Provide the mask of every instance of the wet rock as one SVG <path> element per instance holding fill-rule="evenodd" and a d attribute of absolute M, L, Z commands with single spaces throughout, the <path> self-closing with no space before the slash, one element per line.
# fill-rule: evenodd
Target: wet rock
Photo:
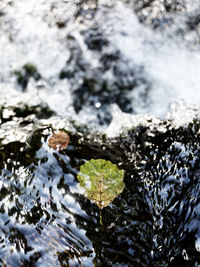
<path fill-rule="evenodd" d="M 40 120 L 35 108 L 29 107 L 32 113 L 23 115 L 23 107 L 20 113 L 9 107 L 9 116 L 0 124 L 0 174 L 0 215 L 1 263 L 15 265 L 21 262 L 33 266 L 39 262 L 46 262 L 47 258 L 51 260 L 52 266 L 76 264 L 85 266 L 85 260 L 87 259 L 86 267 L 95 264 L 131 266 L 148 266 L 153 265 L 172 266 L 178 262 L 192 266 L 199 264 L 199 253 L 195 246 L 199 236 L 198 224 L 199 220 L 199 179 L 200 159 L 199 136 L 200 124 L 198 119 L 183 127 L 174 128 L 170 121 L 161 121 L 155 124 L 151 121 L 128 131 L 115 138 L 110 138 L 99 133 L 93 133 L 86 127 L 82 126 L 70 128 L 70 124 L 61 118 L 52 117 Z M 84 197 L 78 186 L 77 174 L 81 165 L 92 158 L 109 160 L 125 171 L 125 189 L 110 205 L 102 210 L 103 226 L 99 222 L 99 211 L 97 206 Z M 69 147 L 62 151 L 56 151 L 48 147 L 48 139 L 54 127 L 66 130 L 70 137 Z M 8 130 L 10 138 L 6 141 Z M 23 120 L 31 122 L 23 124 Z"/>

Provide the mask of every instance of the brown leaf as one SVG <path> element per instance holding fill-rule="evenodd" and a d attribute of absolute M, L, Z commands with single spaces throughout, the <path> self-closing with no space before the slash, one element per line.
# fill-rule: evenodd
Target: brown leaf
<path fill-rule="evenodd" d="M 49 137 L 48 144 L 50 147 L 56 150 L 58 149 L 60 151 L 66 149 L 69 143 L 69 139 L 70 139 L 67 133 L 61 130 L 57 132 L 58 133 L 53 132 L 52 136 Z"/>

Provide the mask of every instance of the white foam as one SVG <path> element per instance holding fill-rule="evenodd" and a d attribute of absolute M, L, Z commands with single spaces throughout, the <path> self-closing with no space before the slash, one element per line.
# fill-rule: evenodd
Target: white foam
<path fill-rule="evenodd" d="M 160 119 L 150 114 L 139 114 L 135 115 L 122 112 L 118 106 L 115 103 L 112 107 L 112 121 L 108 127 L 105 131 L 108 137 L 115 137 L 127 130 L 139 126 L 139 125 L 148 126 L 152 125 L 155 126 L 157 125 L 160 131 L 166 131 L 166 129 L 160 125 L 161 121 Z M 194 106 L 190 106 L 184 103 L 184 101 L 176 101 L 170 105 L 169 111 L 164 119 L 170 121 L 172 127 L 177 128 L 181 126 L 186 125 L 191 122 L 195 119 L 200 119 L 200 110 Z"/>
<path fill-rule="evenodd" d="M 85 106 L 78 115 L 74 112 L 72 95 L 70 85 L 66 79 L 59 81 L 58 76 L 61 69 L 66 65 L 66 60 L 70 57 L 70 52 L 67 47 L 66 35 L 70 32 L 75 37 L 86 60 L 95 69 L 98 65 L 98 54 L 94 51 L 89 51 L 80 32 L 81 27 L 87 29 L 87 25 L 80 25 L 74 20 L 75 6 L 72 1 L 61 2 L 38 0 L 36 6 L 35 1 L 20 0 L 13 2 L 12 6 L 7 5 L 6 1 L 1 1 L 5 6 L 5 14 L 2 18 L 2 24 L 0 30 L 0 54 L 1 58 L 0 73 L 0 85 L 1 95 L 0 104 L 22 102 L 30 104 L 37 104 L 45 102 L 62 117 L 73 119 L 91 126 L 96 125 L 98 130 L 103 129 L 99 126 L 95 107 L 93 108 Z M 127 64 L 123 64 L 127 71 L 131 69 L 147 81 L 148 87 L 141 82 L 129 94 L 134 112 L 140 114 L 136 117 L 118 112 L 113 110 L 113 121 L 107 132 L 110 136 L 115 135 L 120 127 L 128 128 L 139 123 L 143 124 L 148 119 L 165 118 L 176 117 L 176 121 L 181 123 L 182 117 L 187 116 L 187 121 L 191 120 L 194 110 L 188 106 L 195 105 L 199 110 L 200 98 L 199 88 L 200 80 L 200 56 L 197 48 L 192 50 L 178 37 L 174 34 L 177 25 L 173 25 L 173 31 L 169 35 L 170 29 L 165 33 L 152 30 L 150 26 L 142 25 L 130 7 L 121 1 L 116 1 L 111 9 L 106 10 L 102 7 L 108 1 L 100 0 L 95 18 L 109 39 L 110 45 L 108 49 L 119 50 L 122 58 Z M 44 79 L 42 82 L 29 81 L 27 92 L 23 93 L 16 86 L 15 77 L 9 74 L 14 70 L 21 69 L 23 65 L 30 62 L 35 65 Z M 66 28 L 60 30 L 55 24 L 55 18 L 68 20 Z M 169 105 L 182 98 L 185 103 L 174 110 L 169 112 Z M 198 6 L 197 0 L 195 6 L 188 0 L 186 5 L 188 12 L 195 12 Z M 111 72 L 105 72 L 105 76 L 109 81 L 114 78 Z M 123 117 L 123 125 L 118 124 L 118 119 Z M 179 23 L 184 20 L 184 12 L 180 19 Z M 59 7 L 50 11 L 53 5 Z M 148 112 L 152 115 L 139 115 Z M 184 116 L 180 116 L 185 109 Z M 141 66 L 145 71 L 140 71 Z"/>
<path fill-rule="evenodd" d="M 112 117 L 113 117 L 111 122 L 107 129 L 105 131 L 108 137 L 114 137 L 118 135 L 122 132 L 131 128 L 137 127 L 139 125 L 148 125 L 149 123 L 149 121 L 151 121 L 155 124 L 160 122 L 161 121 L 154 116 L 149 114 L 142 114 L 134 115 L 122 112 L 119 107 L 115 104 L 113 104 L 112 107 Z"/>
<path fill-rule="evenodd" d="M 132 98 L 133 107 L 136 112 L 150 113 L 159 117 L 164 117 L 170 104 L 176 100 L 183 99 L 186 103 L 200 105 L 200 99 L 199 89 L 200 79 L 200 56 L 198 51 L 189 49 L 187 45 L 178 36 L 169 37 L 169 30 L 167 33 L 154 31 L 149 27 L 140 24 L 136 16 L 130 8 L 125 6 L 121 2 L 117 2 L 115 10 L 110 19 L 114 21 L 114 25 L 111 40 L 113 44 L 132 65 L 133 71 L 136 66 L 143 66 L 146 73 L 144 77 L 151 85 L 147 92 L 145 92 L 145 87 L 134 88 L 132 94 Z M 148 103 L 145 104 L 141 96 L 142 93 L 148 95 Z M 188 8 L 193 5 L 188 3 Z"/>

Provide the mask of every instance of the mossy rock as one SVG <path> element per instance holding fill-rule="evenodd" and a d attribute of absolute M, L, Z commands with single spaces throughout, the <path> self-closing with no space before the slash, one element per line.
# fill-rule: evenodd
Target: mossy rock
<path fill-rule="evenodd" d="M 17 82 L 21 87 L 24 92 L 26 89 L 30 78 L 32 78 L 37 81 L 41 79 L 42 78 L 40 74 L 37 70 L 36 66 L 30 63 L 28 63 L 24 65 L 21 70 L 16 70 L 13 72 L 14 74 L 17 78 Z"/>

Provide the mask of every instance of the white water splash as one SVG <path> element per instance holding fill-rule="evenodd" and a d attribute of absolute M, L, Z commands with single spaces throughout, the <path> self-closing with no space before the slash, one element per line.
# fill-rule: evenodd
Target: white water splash
<path fill-rule="evenodd" d="M 98 52 L 88 50 L 80 33 L 81 28 L 87 29 L 87 25 L 82 25 L 74 19 L 75 7 L 73 1 L 56 2 L 52 0 L 47 2 L 43 0 L 33 1 L 18 0 L 9 5 L 7 1 L 2 1 L 0 7 L 5 13 L 0 29 L 0 54 L 1 58 L 0 73 L 0 85 L 1 95 L 0 104 L 7 103 L 24 102 L 30 104 L 39 104 L 44 101 L 59 115 L 66 118 L 70 118 L 89 125 L 96 125 L 98 130 L 103 129 L 98 124 L 96 109 L 85 106 L 77 116 L 74 110 L 71 89 L 67 79 L 59 80 L 58 76 L 60 71 L 65 65 L 70 56 L 70 52 L 67 47 L 66 35 L 71 32 L 79 44 L 87 60 L 95 69 L 98 65 Z M 199 86 L 200 82 L 200 58 L 197 45 L 192 49 L 187 46 L 181 38 L 175 35 L 177 23 L 184 23 L 184 14 L 179 16 L 170 35 L 170 29 L 166 32 L 153 31 L 150 27 L 141 24 L 132 9 L 121 1 L 116 1 L 113 7 L 107 10 L 102 6 L 109 1 L 99 0 L 99 5 L 95 19 L 103 29 L 110 42 L 109 49 L 119 50 L 121 56 L 127 64 L 128 69 L 136 70 L 143 68 L 143 76 L 150 86 L 147 88 L 141 83 L 132 89 L 129 94 L 135 114 L 141 114 L 135 117 L 131 115 L 124 116 L 119 112 L 113 111 L 113 120 L 107 131 L 112 136 L 111 132 L 117 133 L 116 127 L 121 128 L 119 121 L 123 116 L 123 127 L 127 128 L 137 124 L 135 120 L 142 124 L 149 118 L 165 118 L 176 117 L 176 122 L 184 123 L 185 119 L 189 122 L 193 117 L 193 109 L 189 107 L 195 105 L 198 111 L 200 100 Z M 37 82 L 30 79 L 26 93 L 16 87 L 16 78 L 11 74 L 14 70 L 19 69 L 28 62 L 36 65 L 44 80 Z M 194 13 L 198 6 L 197 0 L 192 4 L 189 0 L 185 1 L 187 11 Z M 67 20 L 67 26 L 60 30 L 55 24 L 55 18 L 62 20 Z M 172 102 L 183 99 L 185 104 L 171 106 L 171 112 L 169 108 Z M 108 72 L 109 80 L 114 78 Z M 147 112 L 152 115 L 140 115 Z"/>
<path fill-rule="evenodd" d="M 155 128 L 156 124 L 160 130 L 162 130 L 160 125 L 161 121 L 160 119 L 150 114 L 137 114 L 137 115 L 125 113 L 121 111 L 119 107 L 115 104 L 113 105 L 112 106 L 112 117 L 113 117 L 111 122 L 107 129 L 105 131 L 108 137 L 115 137 L 122 133 L 123 132 L 129 129 L 134 128 L 140 125 L 145 126 L 150 126 L 151 123 Z M 188 105 L 183 101 L 177 101 L 173 103 L 170 106 L 169 110 L 164 119 L 170 121 L 171 125 L 175 128 L 177 128 L 181 126 L 186 125 L 195 119 L 200 119 L 200 111 L 197 107 Z"/>
<path fill-rule="evenodd" d="M 182 99 L 188 104 L 195 104 L 199 106 L 200 102 L 199 86 L 200 82 L 200 57 L 198 47 L 191 49 L 183 41 L 180 37 L 174 36 L 169 37 L 169 30 L 167 33 L 154 31 L 149 27 L 140 24 L 136 16 L 131 9 L 127 7 L 120 2 L 118 3 L 110 19 L 115 21 L 113 33 L 111 37 L 114 46 L 116 46 L 132 66 L 133 70 L 136 65 L 143 66 L 146 74 L 145 78 L 150 82 L 151 86 L 147 92 L 143 91 L 146 89 L 140 86 L 132 91 L 130 96 L 132 99 L 133 106 L 135 111 L 141 113 L 150 113 L 159 117 L 164 117 L 168 110 L 170 104 L 175 101 Z M 148 95 L 148 103 L 145 104 L 142 98 L 142 94 L 146 94 Z M 188 3 L 188 10 L 190 5 Z"/>

